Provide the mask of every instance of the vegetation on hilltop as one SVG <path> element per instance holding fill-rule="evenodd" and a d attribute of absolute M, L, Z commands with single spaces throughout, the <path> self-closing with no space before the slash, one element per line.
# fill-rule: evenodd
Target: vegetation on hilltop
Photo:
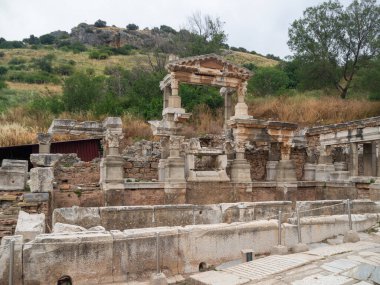
<path fill-rule="evenodd" d="M 379 33 L 378 24 L 373 24 L 365 50 L 356 50 L 356 59 L 346 51 L 347 60 L 342 62 L 342 55 L 332 56 L 331 42 L 337 45 L 336 35 L 351 35 L 354 28 L 350 18 L 359 15 L 363 18 L 370 17 L 366 23 L 372 23 L 371 19 L 379 7 L 373 0 L 363 0 L 360 4 L 355 0 L 345 11 L 337 1 L 330 1 L 306 10 L 303 18 L 294 22 L 289 31 L 289 45 L 295 52 L 295 56 L 283 60 L 271 54 L 263 56 L 242 47 L 229 47 L 223 27 L 224 23 L 220 19 L 195 13 L 190 17 L 187 29 L 177 30 L 165 25 L 151 29 L 140 30 L 136 24 L 129 23 L 125 29 L 107 26 L 105 21 L 99 20 L 93 25 L 82 23 L 72 29 L 71 33 L 58 31 L 39 37 L 32 36 L 19 42 L 0 39 L 0 145 L 32 142 L 37 131 L 46 130 L 54 117 L 94 120 L 110 115 L 123 117 L 127 136 L 138 138 L 152 138 L 146 120 L 160 118 L 162 109 L 162 95 L 158 85 L 166 73 L 164 67 L 170 52 L 182 56 L 189 56 L 207 53 L 216 53 L 253 71 L 255 75 L 249 80 L 247 101 L 251 115 L 262 118 L 297 122 L 307 125 L 334 123 L 380 115 L 380 60 L 378 52 Z M 193 114 L 191 121 L 183 130 L 188 135 L 203 133 L 217 133 L 222 130 L 223 118 L 223 100 L 216 87 L 181 85 L 180 92 L 184 107 Z M 350 23 L 350 29 L 335 31 L 323 16 L 324 11 L 340 23 Z M 322 29 L 325 41 L 314 37 L 318 29 Z M 346 88 L 344 97 L 341 89 L 335 89 L 337 84 Z M 17 132 L 17 138 L 6 139 L 10 134 Z"/>

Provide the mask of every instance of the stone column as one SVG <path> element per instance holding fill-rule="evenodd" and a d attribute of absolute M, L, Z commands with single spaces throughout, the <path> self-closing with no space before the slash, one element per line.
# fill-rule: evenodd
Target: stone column
<path fill-rule="evenodd" d="M 228 128 L 226 123 L 230 118 L 232 115 L 232 109 L 231 111 L 232 103 L 232 99 L 231 97 L 232 93 L 232 89 L 224 87 L 223 86 L 220 90 L 220 95 L 224 97 L 224 129 Z"/>
<path fill-rule="evenodd" d="M 237 93 L 238 101 L 235 107 L 235 113 L 234 117 L 237 118 L 247 118 L 249 117 L 248 112 L 248 107 L 246 103 L 245 102 L 245 97 L 247 89 L 247 83 L 248 82 L 244 81 L 240 83 L 237 89 Z"/>
<path fill-rule="evenodd" d="M 287 143 L 282 143 L 280 148 L 281 152 L 281 159 L 278 164 L 277 168 L 276 177 L 276 181 L 280 182 L 297 181 L 295 168 L 294 161 L 290 160 L 290 158 L 291 146 Z"/>
<path fill-rule="evenodd" d="M 350 143 L 349 149 L 350 147 L 349 160 L 350 160 L 349 167 L 350 175 L 353 176 L 358 176 L 358 144 L 356 143 Z"/>
<path fill-rule="evenodd" d="M 185 158 L 180 156 L 180 151 L 184 140 L 184 136 L 177 136 L 171 135 L 169 139 L 169 156 L 166 160 L 165 171 L 165 190 L 165 204 L 176 204 L 185 203 L 186 186 L 185 173 Z"/>
<path fill-rule="evenodd" d="M 375 142 L 371 142 L 369 143 L 364 143 L 363 146 L 363 156 L 364 172 L 364 176 L 376 176 L 376 146 Z"/>
<path fill-rule="evenodd" d="M 252 182 L 250 170 L 250 165 L 246 159 L 245 158 L 245 142 L 241 140 L 238 140 L 235 144 L 235 146 L 236 156 L 231 165 L 231 182 L 238 183 L 248 183 Z"/>
<path fill-rule="evenodd" d="M 39 146 L 39 153 L 41 154 L 50 153 L 51 139 L 52 137 L 50 133 L 37 133 L 37 139 Z"/>
<path fill-rule="evenodd" d="M 330 181 L 330 173 L 335 172 L 335 168 L 333 164 L 332 163 L 331 150 L 331 146 L 321 146 L 320 150 L 320 154 L 316 168 L 315 175 L 315 180 L 318 181 Z"/>
<path fill-rule="evenodd" d="M 123 170 L 124 161 L 120 154 L 119 149 L 119 143 L 123 136 L 120 132 L 112 132 L 111 130 L 107 130 L 105 135 L 106 149 L 106 156 L 101 160 L 100 167 L 100 182 L 101 186 L 104 191 L 113 190 L 124 190 L 124 168 Z"/>
<path fill-rule="evenodd" d="M 165 171 L 167 158 L 169 157 L 169 137 L 167 136 L 165 136 L 160 138 L 160 145 L 161 157 L 158 164 L 158 180 L 161 181 L 165 181 Z"/>
<path fill-rule="evenodd" d="M 170 86 L 166 86 L 165 88 L 164 86 L 163 93 L 163 109 L 167 108 L 169 105 L 169 98 L 171 94 L 172 93 L 171 88 Z"/>
<path fill-rule="evenodd" d="M 171 82 L 171 94 L 169 97 L 168 103 L 168 107 L 173 108 L 181 108 L 181 97 L 177 94 L 179 94 L 179 86 L 178 82 L 174 77 Z"/>

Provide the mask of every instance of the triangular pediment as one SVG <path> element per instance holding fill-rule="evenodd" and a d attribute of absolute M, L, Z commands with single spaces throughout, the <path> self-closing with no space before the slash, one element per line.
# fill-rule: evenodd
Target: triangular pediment
<path fill-rule="evenodd" d="M 226 74 L 226 76 L 237 77 L 243 79 L 248 79 L 253 74 L 249 70 L 245 68 L 230 62 L 215 54 L 207 54 L 205 55 L 182 58 L 170 62 L 165 66 L 169 72 L 173 72 L 180 71 L 192 73 L 201 71 L 203 75 L 204 74 L 210 73 L 210 75 L 214 75 L 216 70 L 221 73 Z"/>

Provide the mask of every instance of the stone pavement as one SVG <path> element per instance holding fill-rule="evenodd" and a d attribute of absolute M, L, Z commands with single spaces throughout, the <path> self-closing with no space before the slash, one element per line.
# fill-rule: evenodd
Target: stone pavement
<path fill-rule="evenodd" d="M 277 285 L 330 285 L 343 285 L 356 284 L 360 285 L 371 284 L 380 284 L 380 232 L 371 234 L 360 233 L 361 241 L 354 243 L 341 244 L 342 237 L 328 241 L 329 245 L 324 243 L 314 244 L 310 245 L 311 250 L 304 253 L 290 254 L 282 256 L 269 256 L 245 263 L 222 269 L 221 271 L 212 271 L 196 274 L 190 276 L 190 284 L 203 285 L 238 285 L 242 284 Z"/>

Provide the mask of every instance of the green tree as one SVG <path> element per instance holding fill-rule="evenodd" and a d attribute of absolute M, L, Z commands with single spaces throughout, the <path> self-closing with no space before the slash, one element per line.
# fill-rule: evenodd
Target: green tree
<path fill-rule="evenodd" d="M 126 26 L 127 30 L 132 31 L 140 29 L 139 28 L 139 26 L 133 23 L 131 23 Z"/>
<path fill-rule="evenodd" d="M 374 100 L 380 100 L 380 57 L 377 57 L 377 58 L 370 61 L 368 65 L 364 68 L 361 69 L 358 73 L 358 78 L 357 83 L 359 89 L 362 90 L 369 92 L 369 99 Z"/>
<path fill-rule="evenodd" d="M 256 72 L 255 76 L 250 79 L 248 85 L 248 91 L 252 91 L 261 96 L 274 94 L 281 90 L 286 89 L 289 83 L 289 79 L 286 73 L 282 70 L 276 67 L 262 67 L 264 68 L 259 68 Z"/>
<path fill-rule="evenodd" d="M 379 53 L 380 17 L 380 7 L 375 0 L 354 0 L 346 9 L 336 0 L 331 0 L 314 7 L 307 8 L 304 12 L 302 18 L 293 22 L 289 30 L 289 39 L 288 44 L 291 50 L 295 53 L 296 57 L 301 57 L 306 63 L 318 63 L 317 66 L 325 66 L 331 74 L 340 74 L 335 78 L 331 78 L 340 93 L 341 98 L 346 98 L 349 89 L 353 78 L 361 65 L 361 59 L 375 56 Z"/>
<path fill-rule="evenodd" d="M 104 21 L 100 19 L 98 19 L 94 24 L 95 27 L 99 28 L 106 27 L 107 24 L 106 21 Z"/>
<path fill-rule="evenodd" d="M 106 87 L 105 82 L 105 78 L 102 76 L 96 76 L 93 74 L 81 72 L 76 72 L 65 80 L 63 88 L 63 95 L 62 100 L 64 104 L 66 110 L 71 112 L 86 111 L 92 108 L 94 103 L 101 99 L 105 94 Z"/>

